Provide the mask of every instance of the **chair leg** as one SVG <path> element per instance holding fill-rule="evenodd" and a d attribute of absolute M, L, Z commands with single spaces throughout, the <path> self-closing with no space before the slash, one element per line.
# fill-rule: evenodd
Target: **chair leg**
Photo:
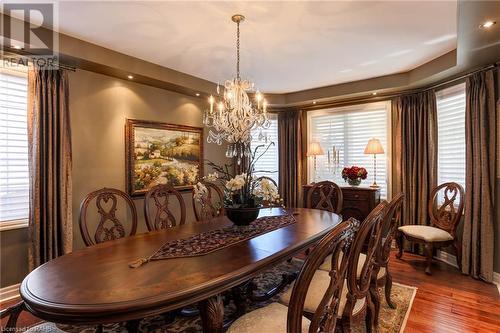
<path fill-rule="evenodd" d="M 426 266 L 425 273 L 428 275 L 432 275 L 431 270 L 432 261 L 433 251 L 433 247 L 432 243 L 427 243 L 425 244 L 426 260 Z"/>
<path fill-rule="evenodd" d="M 350 294 L 349 295 L 348 293 L 346 302 L 341 319 L 340 327 L 341 325 L 342 327 L 342 332 L 349 333 L 351 333 L 351 329 L 352 313 L 356 302 L 356 298 Z"/>
<path fill-rule="evenodd" d="M 373 324 L 376 328 L 378 325 L 378 320 L 380 312 L 380 306 L 381 304 L 379 292 L 376 280 L 370 287 L 370 293 L 373 305 L 373 311 L 372 318 Z M 367 311 L 367 318 L 368 316 L 369 315 Z"/>
<path fill-rule="evenodd" d="M 367 303 L 365 320 L 366 330 L 367 333 L 370 333 L 374 331 L 377 331 L 375 323 L 375 306 L 370 295 L 370 293 L 368 293 L 366 297 L 366 301 Z"/>
<path fill-rule="evenodd" d="M 397 260 L 398 259 L 401 259 L 403 255 L 404 248 L 403 247 L 403 234 L 400 232 L 398 232 L 396 236 L 396 241 L 398 248 L 399 251 L 398 252 L 396 255 Z"/>
<path fill-rule="evenodd" d="M 388 305 L 393 309 L 397 308 L 396 307 L 395 303 L 393 303 L 391 299 L 392 281 L 392 276 L 389 271 L 388 266 L 386 266 L 385 286 L 385 298 Z"/>
<path fill-rule="evenodd" d="M 456 252 L 457 264 L 460 271 L 462 270 L 462 246 L 459 242 L 455 242 L 454 245 Z"/>

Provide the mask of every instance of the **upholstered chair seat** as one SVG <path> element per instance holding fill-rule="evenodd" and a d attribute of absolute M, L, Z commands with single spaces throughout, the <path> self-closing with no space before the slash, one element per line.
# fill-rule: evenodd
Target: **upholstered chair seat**
<path fill-rule="evenodd" d="M 310 313 L 314 313 L 325 294 L 330 282 L 330 277 L 328 271 L 317 270 L 313 277 L 307 293 L 304 305 L 304 311 Z M 346 303 L 348 290 L 347 283 L 344 283 L 339 304 L 338 317 L 341 317 Z M 290 301 L 293 285 L 280 297 L 280 302 L 288 306 Z M 363 309 L 366 298 L 357 300 L 353 310 L 353 315 L 358 314 Z"/>
<path fill-rule="evenodd" d="M 366 255 L 362 253 L 361 252 L 359 259 L 357 269 L 357 277 L 358 279 L 361 275 L 362 270 L 366 259 Z M 323 271 L 327 271 L 327 272 L 331 270 L 331 256 L 328 256 L 325 261 L 320 267 L 319 269 Z M 378 273 L 377 278 L 379 279 L 385 276 L 386 272 L 386 271 L 385 267 L 381 267 Z"/>
<path fill-rule="evenodd" d="M 402 226 L 398 228 L 399 231 L 408 236 L 415 238 L 420 239 L 426 242 L 433 242 L 450 241 L 455 238 L 448 232 L 439 228 L 430 226 L 414 225 L 405 225 L 407 226 Z"/>
<path fill-rule="evenodd" d="M 237 319 L 228 330 L 227 333 L 245 333 L 268 332 L 272 332 L 283 333 L 287 332 L 287 321 L 288 307 L 279 303 L 271 303 L 271 304 L 248 313 Z M 302 319 L 302 332 L 307 333 L 310 324 L 310 320 L 304 317 Z"/>

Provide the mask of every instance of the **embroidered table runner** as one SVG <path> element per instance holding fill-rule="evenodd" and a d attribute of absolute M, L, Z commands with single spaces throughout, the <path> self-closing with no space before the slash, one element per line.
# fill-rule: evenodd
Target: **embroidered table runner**
<path fill-rule="evenodd" d="M 287 226 L 296 222 L 296 220 L 293 215 L 282 215 L 278 216 L 268 216 L 257 219 L 248 226 L 231 226 L 195 235 L 188 238 L 170 241 L 165 244 L 148 258 L 141 258 L 129 264 L 130 268 L 137 268 L 151 261 L 176 258 L 198 256 L 207 254 L 249 239 L 268 232 Z"/>

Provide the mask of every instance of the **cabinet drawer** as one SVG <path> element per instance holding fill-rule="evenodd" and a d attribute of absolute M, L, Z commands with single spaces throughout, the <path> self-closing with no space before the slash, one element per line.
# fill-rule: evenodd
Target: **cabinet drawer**
<path fill-rule="evenodd" d="M 354 191 L 349 190 L 347 191 L 343 191 L 343 197 L 344 201 L 365 201 L 370 199 L 371 192 L 362 190 Z"/>

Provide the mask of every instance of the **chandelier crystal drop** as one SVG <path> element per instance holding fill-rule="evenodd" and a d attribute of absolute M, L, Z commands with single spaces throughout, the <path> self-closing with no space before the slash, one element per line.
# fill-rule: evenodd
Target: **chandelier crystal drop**
<path fill-rule="evenodd" d="M 203 120 L 204 125 L 211 128 L 208 133 L 207 142 L 222 145 L 225 140 L 229 144 L 226 153 L 227 158 L 237 157 L 239 165 L 242 158 L 250 154 L 251 130 L 260 128 L 259 135 L 259 140 L 266 136 L 261 131 L 270 127 L 270 123 L 267 114 L 267 102 L 258 90 L 254 92 L 254 84 L 247 80 L 242 80 L 240 76 L 240 23 L 244 21 L 245 17 L 238 14 L 232 16 L 232 21 L 237 24 L 237 32 L 236 47 L 237 51 L 236 72 L 236 77 L 225 82 L 223 87 L 217 86 L 217 92 L 216 96 L 211 95 L 209 98 L 209 109 L 205 112 Z M 248 93 L 253 93 L 253 98 L 249 97 Z"/>

